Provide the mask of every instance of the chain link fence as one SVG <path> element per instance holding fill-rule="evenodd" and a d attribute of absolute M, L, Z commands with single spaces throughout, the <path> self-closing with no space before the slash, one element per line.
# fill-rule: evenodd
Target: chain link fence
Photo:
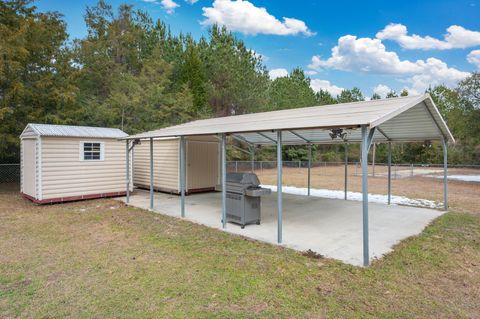
<path fill-rule="evenodd" d="M 20 182 L 20 164 L 16 163 L 12 163 L 10 164 L 0 164 L 0 183 L 16 183 Z"/>
<path fill-rule="evenodd" d="M 391 168 L 391 175 L 392 179 L 412 177 L 426 175 L 436 175 L 443 174 L 443 164 L 400 164 L 392 163 Z M 261 172 L 265 170 L 272 170 L 277 168 L 277 161 L 227 161 L 227 171 L 234 172 L 241 172 L 252 171 Z M 327 162 L 315 161 L 311 163 L 312 174 L 327 176 L 343 176 L 345 164 L 344 162 Z M 386 177 L 388 173 L 388 165 L 385 163 L 369 163 L 369 175 L 375 177 Z M 456 173 L 475 174 L 480 174 L 480 165 L 448 165 L 449 170 L 454 168 Z M 283 168 L 290 170 L 298 169 L 299 171 L 308 169 L 308 161 L 283 161 Z M 349 176 L 361 176 L 361 162 L 348 162 L 347 172 Z"/>
<path fill-rule="evenodd" d="M 392 163 L 391 170 L 391 175 L 393 179 L 435 174 L 439 174 L 443 172 L 443 165 L 439 164 L 396 164 Z M 255 171 L 271 170 L 276 169 L 277 161 L 227 161 L 227 170 L 230 172 L 240 172 Z M 344 162 L 325 162 L 315 161 L 311 163 L 312 174 L 329 176 L 338 175 L 343 175 L 344 166 Z M 0 183 L 16 183 L 20 182 L 20 163 L 10 163 L 8 164 L 0 164 Z M 375 165 L 369 164 L 369 175 L 375 177 L 387 177 L 388 167 L 386 163 L 375 163 Z M 480 174 L 480 165 L 449 165 L 449 169 L 454 169 L 460 173 L 463 171 L 468 174 Z M 308 168 L 308 161 L 283 161 L 283 167 L 287 169 L 298 169 L 300 170 Z M 358 162 L 348 162 L 348 175 L 353 176 L 361 176 L 361 164 Z"/>

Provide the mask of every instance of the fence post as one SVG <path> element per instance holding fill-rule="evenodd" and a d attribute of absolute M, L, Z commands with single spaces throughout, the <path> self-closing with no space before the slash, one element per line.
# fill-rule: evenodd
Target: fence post
<path fill-rule="evenodd" d="M 414 176 L 413 171 L 413 164 L 411 164 L 411 177 L 413 177 Z"/>
<path fill-rule="evenodd" d="M 238 161 L 235 161 L 235 172 L 238 172 Z"/>

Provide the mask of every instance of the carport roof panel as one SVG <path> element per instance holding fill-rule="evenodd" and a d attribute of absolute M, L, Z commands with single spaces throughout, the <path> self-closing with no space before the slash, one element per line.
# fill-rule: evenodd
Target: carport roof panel
<path fill-rule="evenodd" d="M 293 130 L 324 129 L 337 127 L 344 128 L 355 128 L 365 124 L 371 127 L 377 127 L 416 106 L 426 106 L 431 114 L 420 126 L 418 122 L 406 129 L 419 131 L 418 135 L 424 137 L 421 133 L 424 127 L 434 128 L 438 134 L 428 137 L 432 139 L 439 139 L 442 135 L 449 140 L 454 141 L 445 123 L 438 112 L 429 95 L 425 94 L 420 96 L 413 96 L 339 104 L 291 109 L 231 116 L 200 120 L 130 136 L 127 139 L 154 138 L 176 136 L 201 135 L 209 135 L 225 133 L 233 134 L 255 132 L 266 132 L 278 130 Z M 242 135 L 248 139 L 248 134 Z M 297 142 L 303 141 L 297 137 Z M 323 142 L 323 138 L 317 142 Z"/>

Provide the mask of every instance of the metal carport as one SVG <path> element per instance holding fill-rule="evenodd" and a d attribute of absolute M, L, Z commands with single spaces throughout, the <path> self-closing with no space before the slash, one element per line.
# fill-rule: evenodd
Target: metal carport
<path fill-rule="evenodd" d="M 282 244 L 282 145 L 322 144 L 343 143 L 361 143 L 363 214 L 363 265 L 369 265 L 368 194 L 368 151 L 372 143 L 389 143 L 388 196 L 390 203 L 391 159 L 390 146 L 392 142 L 407 142 L 442 141 L 444 156 L 444 208 L 447 209 L 447 143 L 455 141 L 429 94 L 419 96 L 414 96 L 310 107 L 240 115 L 200 120 L 126 137 L 127 178 L 126 182 L 127 196 L 127 204 L 129 199 L 130 173 L 129 154 L 138 140 L 150 140 L 150 160 L 153 164 L 153 139 L 167 137 L 181 137 L 180 154 L 181 216 L 185 217 L 185 149 L 184 136 L 215 135 L 221 138 L 222 186 L 222 228 L 226 227 L 226 157 L 227 135 L 249 145 L 277 145 L 277 242 Z M 150 190 L 150 207 L 153 208 L 153 186 Z"/>

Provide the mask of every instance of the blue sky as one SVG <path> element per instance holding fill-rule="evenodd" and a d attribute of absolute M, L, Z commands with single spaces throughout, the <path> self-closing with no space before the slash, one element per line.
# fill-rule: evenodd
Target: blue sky
<path fill-rule="evenodd" d="M 112 0 L 108 3 L 116 7 L 122 3 L 128 3 L 147 12 L 155 19 L 160 19 L 169 24 L 174 32 L 190 33 L 197 38 L 205 34 L 209 25 L 214 22 L 224 24 L 256 52 L 262 55 L 272 77 L 281 76 L 295 67 L 301 67 L 310 75 L 313 89 L 326 89 L 335 95 L 343 88 L 360 87 L 366 96 L 371 96 L 374 91 L 384 95 L 391 89 L 398 91 L 405 88 L 414 93 L 421 93 L 430 85 L 442 84 L 453 86 L 471 72 L 480 69 L 480 0 L 418 1 L 312 1 L 256 0 L 243 1 L 227 0 Z M 34 3 L 42 11 L 58 11 L 64 14 L 71 39 L 85 36 L 86 30 L 83 18 L 85 7 L 94 5 L 97 1 L 89 0 L 65 1 L 55 0 L 39 0 Z"/>

